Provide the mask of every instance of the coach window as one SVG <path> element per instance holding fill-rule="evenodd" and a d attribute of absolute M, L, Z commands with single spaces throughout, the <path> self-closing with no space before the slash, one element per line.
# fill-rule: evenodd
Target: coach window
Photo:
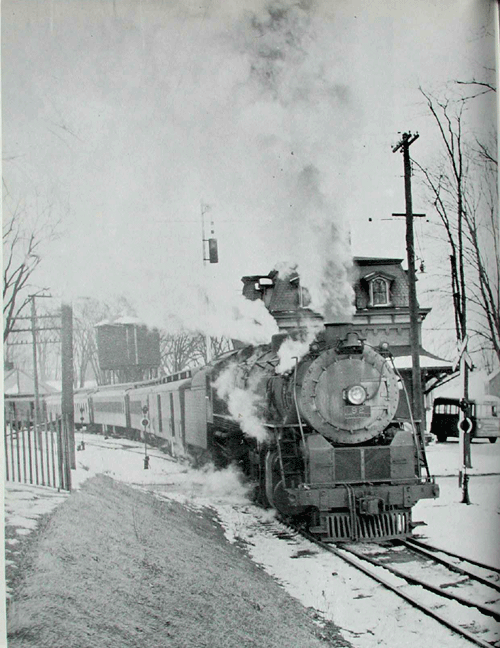
<path fill-rule="evenodd" d="M 389 281 L 382 277 L 378 277 L 373 279 L 370 283 L 370 306 L 386 306 L 390 305 L 390 288 Z"/>

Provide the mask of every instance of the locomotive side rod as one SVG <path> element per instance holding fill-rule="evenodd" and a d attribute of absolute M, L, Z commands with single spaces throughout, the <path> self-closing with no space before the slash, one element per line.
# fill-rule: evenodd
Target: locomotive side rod
<path fill-rule="evenodd" d="M 467 639 L 471 642 L 483 648 L 491 648 L 495 645 L 485 641 L 460 626 L 455 624 L 434 610 L 426 606 L 408 594 L 402 591 L 380 576 L 376 574 L 362 564 L 361 559 L 350 556 L 343 551 L 322 542 L 303 530 L 298 531 L 307 539 L 340 558 L 346 562 L 388 589 L 392 591 L 401 598 L 405 600 L 428 616 L 433 618 L 446 627 Z"/>

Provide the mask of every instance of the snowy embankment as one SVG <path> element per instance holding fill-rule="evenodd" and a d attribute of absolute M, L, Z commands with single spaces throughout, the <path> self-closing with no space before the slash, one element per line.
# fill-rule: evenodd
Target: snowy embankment
<path fill-rule="evenodd" d="M 246 547 L 248 554 L 306 606 L 316 608 L 326 620 L 332 621 L 340 627 L 344 636 L 359 648 L 413 646 L 419 643 L 446 648 L 459 648 L 470 644 L 406 605 L 334 556 L 321 554 L 317 548 L 301 538 L 283 539 L 279 537 L 279 526 L 270 512 L 258 509 L 249 502 L 245 489 L 235 471 L 196 471 L 172 460 L 156 450 L 148 449 L 151 460 L 149 471 L 143 468 L 144 447 L 137 443 L 85 434 L 86 450 L 77 454 L 77 469 L 72 472 L 75 489 L 89 476 L 100 473 L 194 507 L 209 506 L 216 510 L 230 541 L 237 540 Z M 424 522 L 414 531 L 416 535 L 431 542 L 488 563 L 500 565 L 500 444 L 477 442 L 472 445 L 473 467 L 470 471 L 470 505 L 461 503 L 462 492 L 458 485 L 458 443 L 451 443 L 428 446 L 428 457 L 431 473 L 435 474 L 441 490 L 440 499 L 433 501 L 422 500 L 414 509 L 414 520 Z M 24 518 L 31 526 L 37 514 L 35 507 L 47 499 L 40 492 L 50 490 L 9 484 L 6 497 L 6 525 L 15 524 L 23 530 L 20 505 L 31 492 L 39 499 L 31 499 L 32 509 L 24 508 Z M 51 495 L 54 506 L 63 497 Z"/>
<path fill-rule="evenodd" d="M 8 609 L 9 648 L 96 648 L 113 647 L 181 648 L 192 647 L 249 648 L 324 648 L 327 637 L 332 648 L 347 648 L 347 644 L 329 628 L 322 630 L 312 612 L 305 609 L 237 547 L 225 541 L 224 532 L 210 509 L 193 510 L 167 498 L 161 500 L 154 495 L 101 475 L 89 480 L 59 507 L 34 537 L 23 565 L 26 575 Z"/>

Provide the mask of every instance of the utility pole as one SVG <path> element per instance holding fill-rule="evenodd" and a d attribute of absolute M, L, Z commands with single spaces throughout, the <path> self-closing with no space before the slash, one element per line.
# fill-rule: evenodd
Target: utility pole
<path fill-rule="evenodd" d="M 74 437 L 73 373 L 73 324 L 72 305 L 62 304 L 60 314 L 42 315 L 37 315 L 35 298 L 53 298 L 50 294 L 37 293 L 29 296 L 31 303 L 31 316 L 17 316 L 16 321 L 30 320 L 31 327 L 11 329 L 13 333 L 31 333 L 32 338 L 34 401 L 34 429 L 37 430 L 42 421 L 40 409 L 40 399 L 38 373 L 37 333 L 41 331 L 60 331 L 60 339 L 45 340 L 45 344 L 61 344 L 62 366 L 62 388 L 61 407 L 64 425 L 67 429 L 71 468 L 76 468 L 76 461 Z M 61 318 L 61 326 L 45 325 L 41 326 L 37 324 L 38 320 L 47 319 L 51 320 Z M 14 342 L 7 342 L 7 346 L 22 345 L 30 344 L 30 342 L 21 340 Z"/>
<path fill-rule="evenodd" d="M 406 220 L 406 241 L 408 272 L 409 295 L 410 331 L 410 341 L 412 360 L 412 381 L 413 409 L 415 421 L 422 448 L 424 444 L 423 415 L 423 399 L 421 379 L 420 357 L 419 322 L 419 311 L 416 290 L 415 261 L 413 222 L 414 217 L 423 217 L 423 214 L 413 214 L 412 207 L 411 180 L 411 168 L 409 148 L 418 138 L 419 134 L 403 133 L 401 140 L 392 150 L 393 152 L 402 151 L 404 164 L 405 194 L 406 214 L 393 214 L 393 216 L 404 216 Z"/>
<path fill-rule="evenodd" d="M 38 375 L 38 364 L 37 333 L 40 330 L 54 330 L 54 327 L 37 328 L 37 321 L 39 318 L 36 314 L 36 305 L 35 300 L 37 296 L 41 298 L 50 298 L 52 295 L 42 294 L 30 294 L 29 298 L 31 302 L 31 315 L 29 319 L 31 320 L 31 329 L 12 329 L 12 332 L 26 332 L 30 331 L 32 335 L 33 378 L 34 392 L 34 428 L 36 431 L 41 420 L 39 386 Z M 17 320 L 28 319 L 23 317 L 18 317 Z"/>
<path fill-rule="evenodd" d="M 38 430 L 38 426 L 40 419 L 39 391 L 38 374 L 37 352 L 36 317 L 35 294 L 29 296 L 31 301 L 31 325 L 32 339 L 33 361 L 33 373 L 34 395 L 35 402 L 34 411 L 34 431 Z"/>
<path fill-rule="evenodd" d="M 74 418 L 73 368 L 73 310 L 71 304 L 61 304 L 61 345 L 62 367 L 62 385 L 61 408 L 63 423 L 66 427 L 69 442 L 70 462 L 71 468 L 76 469 Z"/>

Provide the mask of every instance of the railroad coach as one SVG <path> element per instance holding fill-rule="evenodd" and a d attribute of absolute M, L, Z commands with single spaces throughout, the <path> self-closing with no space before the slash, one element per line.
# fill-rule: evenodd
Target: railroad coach
<path fill-rule="evenodd" d="M 101 387 L 91 394 L 89 405 L 91 415 L 89 418 L 93 424 L 106 430 L 109 428 L 117 428 L 128 429 L 126 401 L 126 388 L 122 385 L 108 387 Z"/>

